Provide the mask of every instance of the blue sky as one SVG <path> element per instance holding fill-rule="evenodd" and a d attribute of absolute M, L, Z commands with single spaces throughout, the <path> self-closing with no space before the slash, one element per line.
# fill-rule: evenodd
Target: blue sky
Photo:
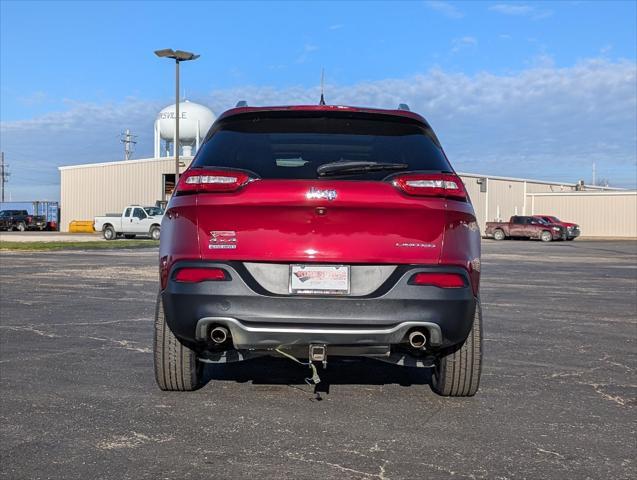
<path fill-rule="evenodd" d="M 173 94 L 173 64 L 156 58 L 152 52 L 159 48 L 178 48 L 201 53 L 200 60 L 183 65 L 182 84 L 189 99 L 205 103 L 219 113 L 244 97 L 252 104 L 316 102 L 321 68 L 326 67 L 327 102 L 390 107 L 403 100 L 430 120 L 457 170 L 568 181 L 589 180 L 593 160 L 600 177 L 608 178 L 613 185 L 635 187 L 637 146 L 636 2 L 501 2 L 269 2 L 1 2 L 0 21 L 0 112 L 2 148 L 13 173 L 8 187 L 15 199 L 58 198 L 58 165 L 122 159 L 123 151 L 117 135 L 127 127 L 139 135 L 136 157 L 152 155 L 152 123 L 157 110 L 171 102 Z"/>

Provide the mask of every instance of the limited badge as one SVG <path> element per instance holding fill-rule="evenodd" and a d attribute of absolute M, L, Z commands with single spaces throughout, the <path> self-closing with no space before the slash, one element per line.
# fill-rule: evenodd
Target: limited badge
<path fill-rule="evenodd" d="M 436 246 L 435 244 L 429 243 L 419 243 L 403 242 L 399 242 L 401 243 L 396 243 L 395 246 L 401 248 L 435 248 Z"/>

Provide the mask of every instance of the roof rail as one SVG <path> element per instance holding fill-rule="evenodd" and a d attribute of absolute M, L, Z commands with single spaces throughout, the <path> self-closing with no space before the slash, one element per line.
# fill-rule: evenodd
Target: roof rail
<path fill-rule="evenodd" d="M 398 110 L 410 111 L 409 105 L 405 103 L 400 103 L 398 107 Z"/>
<path fill-rule="evenodd" d="M 241 101 L 238 101 L 235 107 L 236 108 L 243 107 L 247 107 L 248 105 L 247 101 L 243 100 L 239 100 Z"/>

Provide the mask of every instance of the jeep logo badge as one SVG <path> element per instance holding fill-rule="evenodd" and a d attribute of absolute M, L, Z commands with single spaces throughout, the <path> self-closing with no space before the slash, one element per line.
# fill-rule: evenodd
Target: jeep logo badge
<path fill-rule="evenodd" d="M 337 191 L 332 189 L 319 189 L 312 186 L 306 194 L 306 199 L 310 200 L 319 199 L 325 199 L 329 201 L 332 201 L 337 198 Z"/>

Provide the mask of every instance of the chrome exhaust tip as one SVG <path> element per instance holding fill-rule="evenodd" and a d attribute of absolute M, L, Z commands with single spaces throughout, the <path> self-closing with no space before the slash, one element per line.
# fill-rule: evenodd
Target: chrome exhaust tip
<path fill-rule="evenodd" d="M 423 332 L 419 331 L 413 331 L 408 335 L 408 340 L 411 347 L 417 349 L 421 349 L 425 347 L 427 341 L 426 336 Z"/>
<path fill-rule="evenodd" d="M 219 344 L 225 343 L 229 336 L 229 332 L 226 328 L 221 326 L 217 326 L 210 331 L 210 338 L 214 343 Z"/>

